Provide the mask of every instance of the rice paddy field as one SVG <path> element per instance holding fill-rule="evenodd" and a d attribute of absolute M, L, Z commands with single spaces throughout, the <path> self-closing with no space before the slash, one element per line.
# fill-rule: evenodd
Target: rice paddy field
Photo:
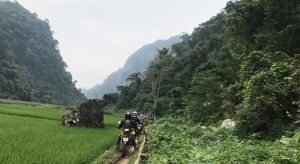
<path fill-rule="evenodd" d="M 66 127 L 62 126 L 60 120 L 62 115 L 70 111 L 49 107 L 31 106 L 12 104 L 0 104 L 0 163 L 10 164 L 29 163 L 88 163 L 103 153 L 108 149 L 114 145 L 120 130 L 116 128 L 117 122 L 121 119 L 121 115 L 105 115 L 105 128 L 101 129 L 89 128 L 80 128 Z"/>

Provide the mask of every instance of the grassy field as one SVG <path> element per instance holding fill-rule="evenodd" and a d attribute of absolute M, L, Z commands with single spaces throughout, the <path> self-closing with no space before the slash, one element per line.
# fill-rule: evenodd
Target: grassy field
<path fill-rule="evenodd" d="M 37 118 L 41 118 L 53 120 L 61 120 L 61 116 L 69 112 L 71 112 L 70 111 L 63 109 L 55 108 L 47 106 L 32 106 L 28 105 L 12 104 L 0 104 L 0 114 L 4 114 L 20 116 Z"/>
<path fill-rule="evenodd" d="M 10 104 L 0 104 L 0 163 L 70 163 L 88 163 L 108 149 L 114 144 L 120 131 L 116 128 L 117 122 L 122 118 L 118 115 L 105 115 L 105 129 L 80 128 L 62 127 L 59 121 L 62 115 L 69 111 L 60 109 L 56 109 L 49 107 L 38 107 Z"/>

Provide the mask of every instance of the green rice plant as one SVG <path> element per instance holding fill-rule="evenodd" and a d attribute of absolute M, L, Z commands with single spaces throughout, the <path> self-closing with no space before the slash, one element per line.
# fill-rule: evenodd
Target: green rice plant
<path fill-rule="evenodd" d="M 10 104 L 1 104 L 0 102 L 0 113 L 5 114 L 22 116 L 40 118 L 42 118 L 54 120 L 61 120 L 61 116 L 71 111 L 63 109 L 58 109 L 53 107 L 43 106 L 32 106 L 28 105 Z"/>
<path fill-rule="evenodd" d="M 61 115 L 68 111 L 58 109 L 42 108 L 29 106 L 0 104 L 0 163 L 12 164 L 27 163 L 88 163 L 103 153 L 114 145 L 120 132 L 117 128 L 117 122 L 121 119 L 121 115 L 105 115 L 105 128 L 101 129 L 89 128 L 74 128 L 61 126 L 60 121 Z"/>

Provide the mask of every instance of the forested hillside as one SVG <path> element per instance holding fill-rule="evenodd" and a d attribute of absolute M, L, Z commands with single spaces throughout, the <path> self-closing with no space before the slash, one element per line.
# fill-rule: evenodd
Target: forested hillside
<path fill-rule="evenodd" d="M 53 33 L 47 20 L 40 20 L 35 13 L 31 13 L 16 2 L 2 1 L 0 3 L 0 98 L 14 99 L 19 100 L 31 101 L 56 104 L 69 105 L 77 103 L 85 99 L 84 95 L 77 89 L 72 81 L 71 73 L 66 71 L 66 63 L 64 63 L 60 54 L 58 46 L 58 41 L 53 39 Z"/>
<path fill-rule="evenodd" d="M 183 41 L 174 45 L 170 48 L 161 49 L 146 71 L 144 79 L 138 72 L 127 77 L 131 85 L 118 87 L 119 93 L 104 95 L 107 102 L 116 102 L 117 108 L 134 108 L 139 111 L 150 112 L 160 116 L 167 114 L 204 125 L 209 125 L 229 117 L 237 121 L 236 131 L 239 136 L 247 136 L 253 134 L 258 134 L 262 137 L 279 137 L 288 126 L 294 121 L 299 120 L 300 88 L 300 0 L 242 0 L 238 1 L 229 1 L 223 11 L 213 17 L 208 21 L 201 24 L 190 34 L 182 37 Z"/>
<path fill-rule="evenodd" d="M 170 47 L 172 44 L 180 42 L 180 37 L 179 35 L 170 38 L 166 40 L 159 40 L 153 43 L 148 44 L 139 49 L 128 58 L 124 66 L 116 71 L 112 73 L 104 80 L 102 84 L 98 84 L 95 86 L 85 91 L 84 92 L 87 97 L 101 97 L 106 93 L 116 92 L 117 90 L 117 86 L 126 84 L 126 78 L 131 74 L 137 72 L 144 72 L 148 66 L 150 62 L 154 57 L 157 53 L 157 50 L 164 47 Z"/>

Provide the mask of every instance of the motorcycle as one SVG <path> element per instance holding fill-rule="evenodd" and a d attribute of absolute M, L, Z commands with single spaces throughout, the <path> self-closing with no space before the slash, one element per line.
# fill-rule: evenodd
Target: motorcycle
<path fill-rule="evenodd" d="M 146 135 L 146 133 L 145 129 L 147 125 L 146 121 L 144 121 L 142 125 L 142 134 Z"/>
<path fill-rule="evenodd" d="M 128 129 L 124 129 L 122 135 L 121 135 L 120 150 L 122 154 L 122 157 L 125 157 L 129 148 L 131 144 L 130 143 L 130 138 L 129 140 L 130 136 L 130 130 Z"/>
<path fill-rule="evenodd" d="M 137 127 L 137 136 L 139 136 L 143 134 L 144 130 L 144 126 L 142 124 L 138 124 Z"/>
<path fill-rule="evenodd" d="M 117 149 L 122 153 L 122 157 L 125 157 L 130 147 L 133 146 L 136 151 L 136 147 L 137 143 L 134 136 L 134 131 L 131 132 L 130 129 L 123 129 L 123 131 L 120 136 L 119 141 L 119 145 L 117 145 Z"/>

